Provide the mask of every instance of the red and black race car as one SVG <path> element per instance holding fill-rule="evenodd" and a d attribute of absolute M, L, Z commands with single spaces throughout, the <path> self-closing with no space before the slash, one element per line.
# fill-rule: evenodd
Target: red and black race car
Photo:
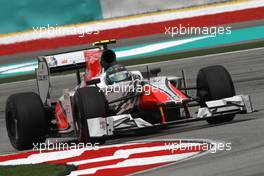
<path fill-rule="evenodd" d="M 196 87 L 186 87 L 184 74 L 179 77 L 175 76 L 157 76 L 161 72 L 160 68 L 150 69 L 146 68 L 146 72 L 134 71 L 129 71 L 123 66 L 117 63 L 114 51 L 107 48 L 107 44 L 116 43 L 114 39 L 94 43 L 94 48 L 39 57 L 36 72 L 37 85 L 39 90 L 38 94 L 32 92 L 20 93 L 12 95 L 8 98 L 6 105 L 6 124 L 10 140 L 15 149 L 22 150 L 32 148 L 33 143 L 43 142 L 49 137 L 65 137 L 73 136 L 77 138 L 79 142 L 90 143 L 102 143 L 110 136 L 120 132 L 150 128 L 178 123 L 183 123 L 195 121 L 204 120 L 211 124 L 221 123 L 225 122 L 232 121 L 236 114 L 241 113 L 248 113 L 252 112 L 252 107 L 249 95 L 236 95 L 233 83 L 229 73 L 223 66 L 212 66 L 200 69 L 197 76 L 197 83 Z M 56 100 L 51 97 L 51 90 L 50 75 L 54 73 L 67 71 L 75 70 L 78 84 L 74 90 L 64 89 L 63 94 L 60 98 Z M 197 97 L 192 97 L 187 94 L 189 89 L 197 89 Z M 196 113 L 192 113 L 189 107 L 196 107 Z M 85 70 L 83 76 L 79 70 L 84 68 Z"/>

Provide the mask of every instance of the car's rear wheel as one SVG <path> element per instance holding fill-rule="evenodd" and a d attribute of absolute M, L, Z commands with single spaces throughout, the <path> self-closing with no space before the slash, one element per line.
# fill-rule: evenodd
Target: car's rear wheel
<path fill-rule="evenodd" d="M 91 138 L 89 132 L 87 119 L 90 119 L 100 117 L 106 117 L 106 102 L 105 95 L 100 90 L 98 87 L 85 87 L 77 90 L 75 96 L 75 105 L 76 103 L 75 110 L 77 111 L 76 116 L 77 128 L 78 136 L 78 140 L 79 142 L 88 143 L 99 143 L 101 144 L 105 142 L 105 138 L 103 137 Z"/>
<path fill-rule="evenodd" d="M 197 93 L 197 97 L 199 97 L 201 102 L 201 106 L 204 107 L 206 106 L 205 102 L 208 101 L 231 97 L 235 95 L 235 89 L 233 83 L 233 82 L 229 73 L 223 66 L 217 65 L 215 66 L 210 66 L 199 70 L 197 77 L 197 85 L 198 89 Z M 226 115 L 207 119 L 208 124 L 214 124 L 232 121 L 236 115 L 232 114 L 230 115 Z"/>
<path fill-rule="evenodd" d="M 33 143 L 38 144 L 36 143 L 41 143 L 45 142 L 48 127 L 47 122 L 45 115 L 45 110 L 40 98 L 37 94 L 32 92 L 26 93 L 20 93 L 12 95 L 7 99 L 5 114 L 6 112 L 6 126 L 9 138 L 12 146 L 18 150 L 24 150 L 33 148 Z"/>

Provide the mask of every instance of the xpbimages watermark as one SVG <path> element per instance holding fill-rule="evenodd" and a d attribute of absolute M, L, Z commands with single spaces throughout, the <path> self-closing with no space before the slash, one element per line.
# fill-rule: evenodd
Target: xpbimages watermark
<path fill-rule="evenodd" d="M 195 143 L 187 143 L 184 141 L 180 140 L 179 142 L 171 142 L 165 143 L 165 148 L 173 153 L 189 150 L 187 151 L 208 151 L 211 153 L 215 153 L 218 151 L 230 151 L 232 148 L 232 144 L 231 142 L 227 143 L 221 142 L 203 142 L 199 144 Z"/>
<path fill-rule="evenodd" d="M 192 26 L 189 24 L 184 26 L 181 24 L 178 25 L 180 26 L 168 26 L 164 28 L 165 32 L 165 35 L 170 35 L 168 36 L 175 37 L 181 35 L 187 36 L 190 35 L 190 36 L 195 35 L 209 35 L 214 37 L 217 35 L 224 35 L 222 34 L 231 35 L 232 33 L 232 27 L 228 26 L 229 27 L 219 26 L 215 26 L 205 27 L 207 26 L 202 27 L 198 27 Z"/>
<path fill-rule="evenodd" d="M 73 142 L 69 143 L 61 142 L 54 141 L 56 142 L 52 142 L 48 140 L 46 143 L 33 143 L 33 151 L 39 151 L 37 152 L 41 153 L 45 151 L 59 151 L 64 150 L 81 149 L 91 149 L 98 150 L 99 148 L 99 143 L 78 143 L 78 144 Z"/>
<path fill-rule="evenodd" d="M 132 84 L 128 85 L 124 85 L 114 84 L 111 86 L 109 86 L 105 89 L 99 90 L 105 93 L 107 96 L 110 93 L 144 93 L 146 95 L 150 95 L 152 91 L 153 92 L 156 92 L 161 91 L 157 87 L 146 84 L 146 85 L 139 84 L 135 85 Z"/>
<path fill-rule="evenodd" d="M 98 29 L 90 28 L 79 26 L 78 27 L 74 26 L 70 26 L 66 27 L 60 26 L 57 25 L 53 26 L 49 24 L 46 26 L 35 26 L 33 27 L 34 33 L 38 34 L 40 37 L 44 35 L 55 35 L 59 36 L 68 35 L 76 35 L 81 38 L 82 38 L 88 35 L 99 35 L 100 33 L 100 31 Z"/>

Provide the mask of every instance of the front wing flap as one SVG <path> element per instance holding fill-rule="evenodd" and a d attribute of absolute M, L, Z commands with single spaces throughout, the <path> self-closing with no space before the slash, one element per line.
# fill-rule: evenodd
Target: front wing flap
<path fill-rule="evenodd" d="M 205 118 L 217 116 L 224 115 L 232 113 L 236 114 L 241 113 L 252 113 L 253 111 L 252 102 L 251 104 L 250 96 L 248 95 L 239 95 L 235 96 L 223 99 L 211 101 L 207 101 L 206 103 L 207 107 L 199 108 L 197 116 L 197 118 Z"/>

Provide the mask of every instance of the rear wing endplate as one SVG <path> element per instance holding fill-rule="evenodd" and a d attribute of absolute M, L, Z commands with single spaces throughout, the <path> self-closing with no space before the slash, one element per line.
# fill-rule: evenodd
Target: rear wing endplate
<path fill-rule="evenodd" d="M 97 47 L 97 48 L 88 49 L 84 50 L 72 51 L 73 52 L 54 54 L 55 55 L 40 56 L 38 59 L 38 66 L 36 70 L 35 69 L 37 82 L 40 97 L 44 105 L 52 106 L 51 105 L 51 97 L 50 99 L 51 91 L 50 74 L 61 72 L 70 71 L 76 71 L 77 74 L 78 72 L 78 82 L 80 82 L 80 78 L 79 69 L 86 68 L 86 63 L 90 62 L 94 62 L 94 60 L 98 60 L 100 59 L 98 54 L 93 54 L 102 52 L 101 48 Z"/>

